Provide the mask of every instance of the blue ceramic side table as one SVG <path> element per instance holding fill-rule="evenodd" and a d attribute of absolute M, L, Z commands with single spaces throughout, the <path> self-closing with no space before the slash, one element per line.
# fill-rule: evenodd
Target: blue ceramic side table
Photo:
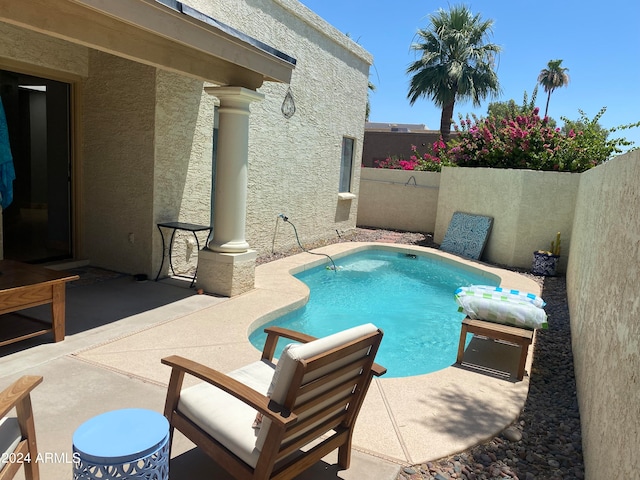
<path fill-rule="evenodd" d="M 169 472 L 169 424 L 164 416 L 154 411 L 143 409 L 124 409 L 107 412 L 92 418 L 78 427 L 73 436 L 74 467 L 73 480 L 124 480 L 135 479 L 168 480 Z"/>

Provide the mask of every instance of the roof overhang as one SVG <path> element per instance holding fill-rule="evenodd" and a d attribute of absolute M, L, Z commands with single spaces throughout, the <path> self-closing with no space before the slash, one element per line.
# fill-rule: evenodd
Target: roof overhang
<path fill-rule="evenodd" d="M 13 0 L 0 0 L 0 21 L 18 26 L 152 66 L 180 73 L 219 85 L 232 85 L 255 89 L 261 86 L 264 81 L 289 83 L 296 60 L 289 56 L 177 1 L 168 0 L 30 0 L 24 3 Z"/>

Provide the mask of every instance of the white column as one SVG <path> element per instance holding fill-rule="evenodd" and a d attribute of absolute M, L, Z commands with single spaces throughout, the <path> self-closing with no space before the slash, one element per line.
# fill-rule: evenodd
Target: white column
<path fill-rule="evenodd" d="M 264 95 L 242 87 L 205 87 L 206 92 L 218 98 L 220 102 L 219 110 L 218 137 L 215 178 L 215 198 L 213 202 L 213 236 L 206 249 L 199 252 L 198 263 L 197 286 L 208 292 L 231 297 L 254 289 L 256 252 L 250 249 L 245 237 L 248 179 L 249 103 L 263 99 Z"/>
<path fill-rule="evenodd" d="M 264 95 L 242 87 L 205 87 L 206 92 L 218 98 L 220 102 L 215 188 L 213 237 L 208 245 L 209 249 L 215 252 L 230 253 L 248 252 L 249 246 L 245 238 L 248 174 L 249 103 L 264 99 Z"/>

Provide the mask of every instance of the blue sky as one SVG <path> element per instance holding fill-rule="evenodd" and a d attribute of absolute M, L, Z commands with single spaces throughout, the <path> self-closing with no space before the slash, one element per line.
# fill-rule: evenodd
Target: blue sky
<path fill-rule="evenodd" d="M 531 96 L 541 69 L 552 59 L 562 59 L 570 78 L 569 86 L 554 90 L 550 98 L 549 113 L 562 126 L 561 117 L 577 120 L 581 108 L 590 119 L 603 107 L 608 107 L 599 124 L 608 129 L 640 120 L 640 0 L 611 0 L 604 2 L 569 0 L 558 0 L 552 3 L 497 0 L 464 1 L 474 13 L 480 13 L 483 18 L 495 20 L 492 41 L 502 47 L 497 70 L 502 92 L 499 101 L 513 99 L 520 105 L 525 91 Z M 440 111 L 430 100 L 419 100 L 411 107 L 407 97 L 410 76 L 405 73 L 408 65 L 417 58 L 410 48 L 417 30 L 429 24 L 428 15 L 442 8 L 446 9 L 457 2 L 446 3 L 412 0 L 379 1 L 351 0 L 301 0 L 301 2 L 340 31 L 347 34 L 374 56 L 374 65 L 370 71 L 370 80 L 377 88 L 370 95 L 371 110 L 370 121 L 374 122 L 426 124 L 430 129 L 439 129 Z M 486 114 L 489 99 L 479 108 L 474 108 L 470 102 L 456 104 L 454 119 L 461 113 Z M 626 137 L 640 147 L 640 127 L 613 134 L 613 138 Z M 536 103 L 544 113 L 546 94 L 540 86 Z"/>

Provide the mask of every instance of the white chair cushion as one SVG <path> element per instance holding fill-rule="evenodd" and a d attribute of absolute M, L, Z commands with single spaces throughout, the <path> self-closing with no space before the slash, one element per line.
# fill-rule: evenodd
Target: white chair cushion
<path fill-rule="evenodd" d="M 214 386 L 204 382 L 182 390 L 177 410 L 222 444 L 248 464 L 255 468 L 260 452 L 255 448 L 257 431 L 252 426 L 257 411 L 239 400 Z M 231 377 L 261 393 L 266 394 L 274 373 L 275 367 L 273 363 L 263 360 L 245 366 L 228 374 Z"/>
<path fill-rule="evenodd" d="M 22 439 L 22 434 L 16 417 L 5 417 L 0 420 L 0 472 L 8 462 L 9 458 L 9 454 L 13 452 Z"/>
<path fill-rule="evenodd" d="M 364 336 L 378 331 L 376 326 L 370 323 L 355 327 L 303 344 L 290 344 L 283 350 L 274 373 L 272 383 L 268 389 L 271 399 L 280 404 L 284 403 L 287 394 L 296 369 L 297 363 L 301 360 L 309 359 Z M 262 423 L 255 446 L 259 450 L 263 448 L 271 421 L 265 417 Z M 326 370 L 338 368 L 348 363 L 353 359 L 363 355 L 360 353 L 356 353 L 348 357 L 342 358 L 338 364 L 333 364 L 315 372 L 315 376 L 321 376 Z M 340 380 L 336 380 L 333 384 L 325 386 L 327 390 Z M 313 414 L 311 410 L 307 415 Z M 321 408 L 320 404 L 317 409 Z"/>

